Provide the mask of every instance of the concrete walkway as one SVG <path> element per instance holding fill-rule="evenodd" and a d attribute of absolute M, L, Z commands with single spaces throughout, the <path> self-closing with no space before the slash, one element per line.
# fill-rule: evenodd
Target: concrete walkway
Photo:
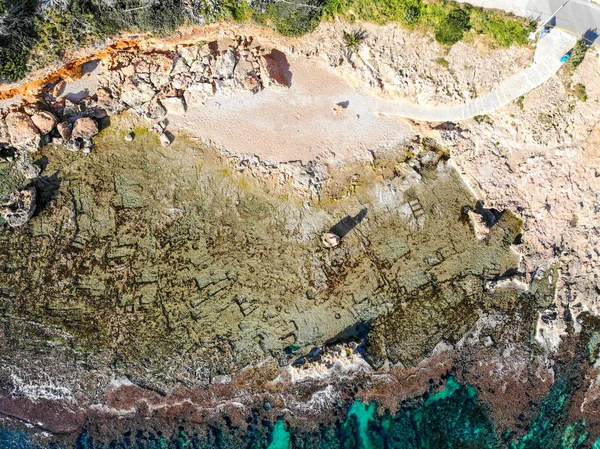
<path fill-rule="evenodd" d="M 408 101 L 400 100 L 378 100 L 375 105 L 375 113 L 385 116 L 393 116 L 416 120 L 437 122 L 466 120 L 477 116 L 491 113 L 539 86 L 552 77 L 563 65 L 560 61 L 563 55 L 573 48 L 577 40 L 575 36 L 559 30 L 554 29 L 538 42 L 534 57 L 534 62 L 530 67 L 510 77 L 504 81 L 492 92 L 460 105 L 446 106 L 419 105 Z"/>

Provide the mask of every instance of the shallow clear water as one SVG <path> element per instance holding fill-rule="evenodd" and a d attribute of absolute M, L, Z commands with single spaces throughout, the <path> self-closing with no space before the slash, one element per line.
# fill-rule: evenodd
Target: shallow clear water
<path fill-rule="evenodd" d="M 240 449 L 244 448 L 263 449 L 321 448 L 326 449 L 376 449 L 383 448 L 414 449 L 453 449 L 540 448 L 573 449 L 591 445 L 591 438 L 585 430 L 585 423 L 571 423 L 563 425 L 557 415 L 563 412 L 567 402 L 564 389 L 566 382 L 559 382 L 543 404 L 538 415 L 524 436 L 513 440 L 508 432 L 501 436 L 496 433 L 493 423 L 484 407 L 478 403 L 476 390 L 469 386 L 460 385 L 453 377 L 448 377 L 445 389 L 422 398 L 414 406 L 404 407 L 396 414 L 378 413 L 377 404 L 356 401 L 349 406 L 344 421 L 330 426 L 322 426 L 316 432 L 303 432 L 290 427 L 282 418 L 274 424 L 266 422 L 249 425 L 246 435 L 230 433 L 225 429 L 209 428 L 205 434 L 187 434 L 182 427 L 169 436 L 158 431 L 154 434 L 142 433 L 125 435 L 121 440 L 108 443 L 99 443 L 84 432 L 73 449 L 157 449 L 162 448 L 185 449 Z M 0 430 L 0 448 L 31 449 L 40 447 L 32 445 L 26 434 L 13 431 Z M 600 438 L 593 444 L 592 449 L 600 449 Z M 54 449 L 64 446 L 47 446 Z"/>

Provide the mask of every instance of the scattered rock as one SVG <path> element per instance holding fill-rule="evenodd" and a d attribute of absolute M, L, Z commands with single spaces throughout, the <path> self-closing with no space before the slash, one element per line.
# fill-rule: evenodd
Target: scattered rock
<path fill-rule="evenodd" d="M 56 83 L 49 91 L 50 94 L 55 98 L 60 96 L 63 92 L 66 85 L 65 81 L 61 79 L 61 80 Z"/>
<path fill-rule="evenodd" d="M 272 50 L 269 55 L 260 56 L 260 72 L 264 87 L 273 86 L 286 87 L 290 87 L 291 83 L 291 75 L 286 55 L 282 52 L 277 50 Z"/>
<path fill-rule="evenodd" d="M 168 114 L 184 115 L 186 111 L 186 105 L 182 97 L 168 97 L 160 100 L 163 107 L 164 107 Z"/>
<path fill-rule="evenodd" d="M 72 124 L 68 122 L 62 122 L 57 124 L 57 130 L 60 135 L 64 140 L 68 140 L 71 138 L 72 132 Z"/>
<path fill-rule="evenodd" d="M 39 130 L 42 135 L 45 135 L 51 132 L 56 125 L 58 120 L 55 115 L 50 112 L 46 111 L 40 111 L 33 115 L 31 119 L 34 124 Z"/>
<path fill-rule="evenodd" d="M 0 216 L 12 227 L 16 227 L 21 226 L 28 222 L 35 212 L 37 193 L 35 187 L 31 187 L 12 193 L 11 195 L 0 202 Z"/>
<path fill-rule="evenodd" d="M 70 151 L 75 152 L 79 151 L 81 147 L 81 146 L 80 142 L 74 139 L 68 139 L 64 144 L 65 148 Z"/>
<path fill-rule="evenodd" d="M 73 102 L 68 99 L 64 99 L 64 105 L 62 109 L 61 115 L 63 119 L 67 119 L 72 118 L 78 116 L 81 112 L 79 105 Z"/>
<path fill-rule="evenodd" d="M 135 77 L 132 79 L 128 79 L 123 83 L 121 101 L 128 105 L 131 108 L 139 112 L 143 111 L 145 105 L 149 104 L 155 95 L 156 92 L 153 86 L 149 83 Z"/>
<path fill-rule="evenodd" d="M 96 119 L 102 119 L 108 116 L 108 112 L 103 108 L 99 107 L 95 107 L 89 112 L 89 116 Z"/>
<path fill-rule="evenodd" d="M 184 98 L 187 108 L 193 109 L 200 106 L 205 104 L 208 98 L 210 98 L 214 93 L 214 87 L 212 83 L 200 83 L 191 85 L 184 93 Z"/>
<path fill-rule="evenodd" d="M 236 64 L 237 60 L 234 51 L 229 47 L 224 54 L 217 57 L 215 65 L 213 69 L 213 78 L 218 79 L 229 79 L 233 77 Z"/>
<path fill-rule="evenodd" d="M 86 138 L 81 140 L 83 140 L 81 147 L 82 153 L 85 154 L 89 154 L 93 150 L 94 146 L 92 141 L 91 138 Z"/>
<path fill-rule="evenodd" d="M 170 145 L 172 142 L 171 138 L 166 132 L 162 132 L 160 135 L 159 140 L 160 138 L 160 143 L 165 147 Z"/>
<path fill-rule="evenodd" d="M 32 152 L 37 150 L 41 139 L 38 129 L 28 115 L 20 112 L 15 112 L 7 114 L 6 118 L 6 123 L 12 146 L 20 150 L 30 151 Z"/>
<path fill-rule="evenodd" d="M 41 171 L 41 167 L 37 165 L 29 163 L 24 160 L 20 160 L 16 165 L 17 168 L 22 174 L 26 179 L 35 179 L 40 175 Z"/>
<path fill-rule="evenodd" d="M 336 104 L 333 109 L 335 113 L 339 113 L 344 111 L 348 108 L 349 104 L 349 101 L 344 101 Z"/>
<path fill-rule="evenodd" d="M 89 139 L 94 136 L 99 132 L 97 122 L 91 118 L 87 117 L 78 118 L 74 123 L 71 136 L 74 139 L 80 138 L 85 139 Z"/>
<path fill-rule="evenodd" d="M 338 246 L 340 242 L 340 240 L 339 236 L 333 233 L 329 232 L 326 232 L 322 237 L 322 241 L 323 245 L 327 248 L 332 248 Z"/>

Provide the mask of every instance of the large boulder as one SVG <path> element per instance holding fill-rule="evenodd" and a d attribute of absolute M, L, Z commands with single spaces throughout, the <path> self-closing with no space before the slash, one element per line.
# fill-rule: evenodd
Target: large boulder
<path fill-rule="evenodd" d="M 137 78 L 125 80 L 122 90 L 121 101 L 128 105 L 131 108 L 139 112 L 143 112 L 144 107 L 148 105 L 156 93 L 155 88 L 149 83 Z"/>
<path fill-rule="evenodd" d="M 241 59 L 238 63 L 235 68 L 234 74 L 234 78 L 238 87 L 245 90 L 256 91 L 260 89 L 260 83 L 258 79 L 257 74 L 255 70 L 252 62 L 246 59 Z"/>
<path fill-rule="evenodd" d="M 5 121 L 4 118 L 0 118 L 0 147 L 3 146 L 10 146 L 10 135 L 9 135 L 7 126 Z"/>
<path fill-rule="evenodd" d="M 89 139 L 99 133 L 97 122 L 93 119 L 88 117 L 84 117 L 77 119 L 74 123 L 71 135 L 72 139 L 79 139 L 77 138 L 85 139 Z"/>
<path fill-rule="evenodd" d="M 20 112 L 15 112 L 7 114 L 6 118 L 6 123 L 11 145 L 17 149 L 34 152 L 38 149 L 40 143 L 41 137 L 38 129 L 28 115 Z"/>
<path fill-rule="evenodd" d="M 290 66 L 286 56 L 283 52 L 276 50 L 272 50 L 270 54 L 261 56 L 259 60 L 261 77 L 264 87 L 272 86 L 287 87 L 291 87 L 291 79 L 292 75 L 290 70 Z"/>
<path fill-rule="evenodd" d="M 16 227 L 21 226 L 28 222 L 35 212 L 37 193 L 35 187 L 31 187 L 14 192 L 8 197 L 0 201 L 0 216 L 12 227 Z"/>
<path fill-rule="evenodd" d="M 215 64 L 212 71 L 214 79 L 229 79 L 233 77 L 236 64 L 237 60 L 233 49 L 230 48 L 222 55 L 217 56 Z"/>
<path fill-rule="evenodd" d="M 46 111 L 40 111 L 33 115 L 31 119 L 34 124 L 38 129 L 43 136 L 51 132 L 54 127 L 57 123 L 57 119 L 55 115 L 50 112 Z"/>
<path fill-rule="evenodd" d="M 212 83 L 198 83 L 190 86 L 184 93 L 184 98 L 188 109 L 193 109 L 205 104 L 208 98 L 213 96 L 215 89 Z"/>
<path fill-rule="evenodd" d="M 57 124 L 57 130 L 60 135 L 64 140 L 67 140 L 71 139 L 73 125 L 69 122 L 62 122 Z"/>
<path fill-rule="evenodd" d="M 164 107 L 168 114 L 184 115 L 186 111 L 186 105 L 182 97 L 167 97 L 160 100 L 163 107 Z"/>

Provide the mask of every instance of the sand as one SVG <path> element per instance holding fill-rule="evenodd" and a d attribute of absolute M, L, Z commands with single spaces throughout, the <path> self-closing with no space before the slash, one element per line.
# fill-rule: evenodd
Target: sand
<path fill-rule="evenodd" d="M 364 158 L 368 150 L 384 144 L 393 144 L 412 134 L 408 125 L 401 120 L 376 116 L 373 108 L 376 98 L 365 91 L 352 87 L 341 77 L 319 63 L 302 57 L 287 56 L 292 75 L 290 88 L 272 86 L 256 94 L 241 92 L 228 96 L 217 94 L 204 105 L 188 110 L 184 117 L 172 115 L 168 117 L 170 130 L 183 130 L 195 137 L 209 141 L 233 153 L 255 155 L 264 160 L 276 162 L 295 160 L 306 161 L 317 158 L 334 158 L 338 160 Z M 335 112 L 336 103 L 348 102 L 347 108 Z"/>

